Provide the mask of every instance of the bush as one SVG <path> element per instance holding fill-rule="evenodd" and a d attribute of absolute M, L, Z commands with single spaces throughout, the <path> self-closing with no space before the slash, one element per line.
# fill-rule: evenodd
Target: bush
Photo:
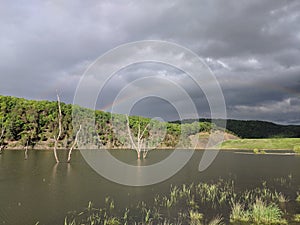
<path fill-rule="evenodd" d="M 300 154 L 300 146 L 294 146 L 293 151 L 296 153 Z"/>
<path fill-rule="evenodd" d="M 296 222 L 300 222 L 300 214 L 296 214 L 295 216 L 294 214 L 293 220 Z"/>
<path fill-rule="evenodd" d="M 256 148 L 254 149 L 253 150 L 254 155 L 255 154 L 259 154 L 259 150 Z"/>
<path fill-rule="evenodd" d="M 190 216 L 190 225 L 200 225 L 202 224 L 201 221 L 203 218 L 203 214 L 202 214 L 198 212 L 192 211 L 192 210 L 189 212 Z"/>
<path fill-rule="evenodd" d="M 253 148 L 253 153 L 256 154 L 265 154 L 267 153 L 263 150 L 260 150 L 256 148 L 254 150 Z"/>
<path fill-rule="evenodd" d="M 232 211 L 230 217 L 230 221 L 233 222 L 251 222 L 255 224 L 287 224 L 287 221 L 282 218 L 283 213 L 276 204 L 271 204 L 267 205 L 266 203 L 259 199 L 257 199 L 248 210 L 244 210 L 244 208 L 242 204 L 236 203 L 232 206 Z"/>
<path fill-rule="evenodd" d="M 230 221 L 233 222 L 248 222 L 249 220 L 249 216 L 248 216 L 246 211 L 245 213 L 244 206 L 242 204 L 238 203 L 234 203 L 231 209 L 232 211 L 231 210 Z"/>
<path fill-rule="evenodd" d="M 254 204 L 253 203 L 252 210 L 252 215 L 251 215 L 253 222 L 255 222 L 257 224 L 287 224 L 287 222 L 283 219 L 282 218 L 282 212 L 277 205 L 273 204 L 268 205 L 259 199 L 258 198 Z"/>

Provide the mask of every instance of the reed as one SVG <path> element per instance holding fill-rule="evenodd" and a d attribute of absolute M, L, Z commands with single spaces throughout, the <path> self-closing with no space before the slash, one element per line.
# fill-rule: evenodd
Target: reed
<path fill-rule="evenodd" d="M 244 209 L 244 205 L 241 204 L 237 202 L 238 203 L 233 203 L 232 208 L 231 206 L 230 222 L 248 222 L 249 220 L 248 211 L 247 213 Z"/>
<path fill-rule="evenodd" d="M 193 225 L 202 225 L 201 219 L 202 220 L 203 218 L 203 214 L 200 213 L 196 211 L 191 210 L 189 211 L 190 223 L 188 224 Z"/>
<path fill-rule="evenodd" d="M 295 214 L 293 217 L 293 221 L 296 222 L 300 223 L 300 214 Z"/>
<path fill-rule="evenodd" d="M 209 183 L 189 184 L 191 185 L 184 184 L 180 186 L 171 186 L 168 195 L 156 195 L 152 202 L 147 203 L 143 201 L 139 202 L 135 206 L 121 210 L 111 197 L 104 198 L 104 208 L 95 208 L 90 201 L 87 206 L 82 212 L 72 212 L 65 218 L 64 225 L 82 225 L 80 224 L 94 225 L 107 224 L 105 225 L 120 224 L 128 225 L 135 224 L 142 224 L 146 225 L 157 224 L 180 224 L 209 225 L 224 224 L 224 222 L 252 224 L 286 224 L 287 222 L 284 218 L 285 215 L 281 209 L 285 209 L 285 204 L 281 204 L 288 202 L 288 197 L 284 193 L 269 189 L 266 182 L 263 182 L 261 186 L 252 189 L 235 191 L 235 185 L 233 181 L 225 181 L 220 178 L 217 182 Z M 209 212 L 215 212 L 217 216 L 211 219 L 211 213 L 208 218 L 203 212 Z M 296 200 L 300 202 L 299 192 Z M 224 215 L 219 215 L 221 211 Z"/>
<path fill-rule="evenodd" d="M 266 203 L 259 199 L 257 199 L 255 203 L 252 206 L 252 210 L 250 215 L 252 219 L 253 222 L 257 224 L 287 224 L 287 221 L 282 218 L 282 212 L 277 205 L 273 204 L 271 204 L 267 205 Z"/>
<path fill-rule="evenodd" d="M 208 225 L 225 225 L 225 222 L 224 224 L 222 216 L 217 216 L 211 220 Z"/>
<path fill-rule="evenodd" d="M 237 222 L 244 222 L 249 223 L 269 225 L 274 224 L 287 224 L 287 221 L 282 217 L 283 213 L 278 206 L 273 203 L 269 204 L 267 204 L 260 199 L 256 199 L 256 200 L 247 211 L 243 208 L 245 207 L 239 203 L 235 203 L 232 207 L 232 211 L 230 216 L 230 220 L 232 223 Z"/>

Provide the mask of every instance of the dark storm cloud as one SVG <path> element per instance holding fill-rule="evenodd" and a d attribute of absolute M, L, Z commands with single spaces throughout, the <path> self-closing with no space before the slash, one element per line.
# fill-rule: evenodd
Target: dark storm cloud
<path fill-rule="evenodd" d="M 36 99 L 54 99 L 56 90 L 60 93 L 64 101 L 71 102 L 82 73 L 97 57 L 120 44 L 145 39 L 156 39 L 172 41 L 189 48 L 204 59 L 218 79 L 223 90 L 227 106 L 228 117 L 243 119 L 262 119 L 286 123 L 299 123 L 300 119 L 299 99 L 300 81 L 300 2 L 291 0 L 232 0 L 228 1 L 218 0 L 199 1 L 195 0 L 166 0 L 159 3 L 148 1 L 81 1 L 77 0 L 67 1 L 0 1 L 0 94 L 19 96 Z M 209 116 L 209 110 L 205 95 L 182 71 L 154 64 L 144 64 L 121 71 L 113 77 L 103 94 L 104 100 L 99 102 L 99 108 L 106 108 L 122 88 L 137 78 L 151 75 L 162 76 L 181 84 L 195 101 L 200 115 Z M 141 104 L 140 111 L 137 106 L 134 112 L 146 115 L 149 111 L 146 106 L 151 104 L 151 111 L 157 111 L 170 119 L 176 117 L 171 108 L 161 101 L 153 99 Z M 181 59 L 181 63 L 188 63 L 188 59 Z M 179 97 L 178 102 L 183 101 Z"/>

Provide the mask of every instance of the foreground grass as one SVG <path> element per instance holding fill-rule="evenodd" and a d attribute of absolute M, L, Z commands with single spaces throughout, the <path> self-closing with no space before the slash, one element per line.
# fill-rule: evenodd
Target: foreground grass
<path fill-rule="evenodd" d="M 178 225 L 182 224 L 203 225 L 213 225 L 230 224 L 235 225 L 258 224 L 262 225 L 281 224 L 290 224 L 299 220 L 299 213 L 292 216 L 287 210 L 285 203 L 289 197 L 274 189 L 270 189 L 265 182 L 260 186 L 253 189 L 240 190 L 236 190 L 235 186 L 233 181 L 225 181 L 221 179 L 213 183 L 204 183 L 176 186 L 171 186 L 170 191 L 167 195 L 162 196 L 158 195 L 153 199 L 153 202 L 146 203 L 142 201 L 129 208 L 118 208 L 116 203 L 109 197 L 105 197 L 105 206 L 102 208 L 95 208 L 90 201 L 87 208 L 79 212 L 70 212 L 65 219 L 64 225 L 98 225 L 102 224 L 109 225 L 117 225 L 121 224 L 132 225 L 136 224 L 149 225 L 159 224 L 166 225 L 171 224 Z"/>
<path fill-rule="evenodd" d="M 290 150 L 297 149 L 300 144 L 300 138 L 270 138 L 266 139 L 244 139 L 230 140 L 224 141 L 221 145 L 221 149 L 240 149 L 251 150 L 255 149 L 274 150 Z"/>

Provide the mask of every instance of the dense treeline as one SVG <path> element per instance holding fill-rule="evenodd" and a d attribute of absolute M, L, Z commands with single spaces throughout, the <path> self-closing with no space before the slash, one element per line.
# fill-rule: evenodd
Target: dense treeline
<path fill-rule="evenodd" d="M 29 146 L 37 148 L 49 148 L 53 147 L 54 139 L 58 132 L 58 103 L 54 101 L 41 101 L 29 100 L 8 96 L 0 96 L 0 134 L 3 130 L 3 136 L 0 140 L 0 145 L 9 148 L 15 148 Z M 79 123 L 84 123 L 89 119 L 92 111 L 95 121 L 95 129 L 90 131 L 92 140 L 103 147 L 108 148 L 125 148 L 130 146 L 127 136 L 127 129 L 114 129 L 116 121 L 121 121 L 125 125 L 127 124 L 123 115 L 113 115 L 107 112 L 95 111 L 74 106 L 69 104 L 61 103 L 62 119 L 62 132 L 59 145 L 60 148 L 69 148 L 73 141 L 77 127 L 73 132 L 72 115 L 72 110 L 81 115 L 82 121 Z M 185 124 L 181 126 L 177 124 L 156 121 L 156 126 L 165 127 L 166 132 L 163 137 L 163 140 L 159 140 L 159 147 L 172 147 L 180 144 L 186 147 L 190 144 L 188 136 L 198 133 L 200 131 L 209 131 L 214 127 L 208 122 L 196 122 L 189 124 Z M 143 129 L 151 122 L 150 119 L 136 116 L 131 116 L 129 126 L 135 136 L 139 127 Z M 145 136 L 150 140 L 156 133 L 147 131 Z M 92 141 L 87 139 L 86 141 Z"/>
<path fill-rule="evenodd" d="M 249 120 L 236 120 L 228 119 L 226 125 L 226 129 L 242 138 L 300 138 L 300 125 L 281 125 L 270 122 L 263 121 Z M 224 120 L 219 119 L 214 121 L 214 123 L 221 125 Z M 200 122 L 211 122 L 211 119 L 199 119 Z M 190 123 L 195 120 L 185 120 L 184 123 Z"/>

